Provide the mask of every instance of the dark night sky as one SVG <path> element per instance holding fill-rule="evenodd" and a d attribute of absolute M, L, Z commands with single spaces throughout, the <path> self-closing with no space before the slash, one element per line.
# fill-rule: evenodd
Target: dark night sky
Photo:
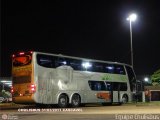
<path fill-rule="evenodd" d="M 52 0 L 52 2 L 44 1 L 33 1 L 1 0 L 1 43 L 0 45 L 1 51 L 0 68 L 1 66 L 0 76 L 11 76 L 11 56 L 13 52 L 32 50 L 57 54 L 61 53 L 66 55 L 111 61 L 115 61 L 130 64 L 130 45 L 129 22 L 125 20 L 130 12 L 135 12 L 138 14 L 138 18 L 136 22 L 132 24 L 133 29 L 133 40 L 134 62 L 135 71 L 137 75 L 151 74 L 155 71 L 160 68 L 160 59 L 159 55 L 160 47 L 159 40 L 160 42 L 160 4 L 159 0 L 89 0 L 67 0 L 63 1 L 57 0 Z"/>

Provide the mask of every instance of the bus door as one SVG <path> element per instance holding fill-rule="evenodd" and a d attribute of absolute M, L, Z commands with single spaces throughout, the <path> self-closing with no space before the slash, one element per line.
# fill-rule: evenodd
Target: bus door
<path fill-rule="evenodd" d="M 119 102 L 120 94 L 119 88 L 119 84 L 115 82 L 106 82 L 107 90 L 110 91 L 111 95 L 111 102 Z"/>
<path fill-rule="evenodd" d="M 119 102 L 120 96 L 120 84 L 117 82 L 112 82 L 112 92 L 113 90 L 112 95 L 113 93 L 112 101 L 115 102 Z"/>

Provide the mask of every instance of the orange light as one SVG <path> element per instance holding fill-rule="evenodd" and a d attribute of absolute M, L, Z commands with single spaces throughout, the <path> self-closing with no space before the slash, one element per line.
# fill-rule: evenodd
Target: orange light
<path fill-rule="evenodd" d="M 22 96 L 24 95 L 20 93 L 20 96 Z"/>

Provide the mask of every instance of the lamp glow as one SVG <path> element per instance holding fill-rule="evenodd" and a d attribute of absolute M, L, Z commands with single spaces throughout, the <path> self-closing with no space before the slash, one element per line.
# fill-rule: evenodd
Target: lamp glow
<path fill-rule="evenodd" d="M 85 62 L 81 64 L 83 65 L 82 66 L 86 69 L 92 67 L 92 66 L 89 62 Z"/>
<path fill-rule="evenodd" d="M 135 21 L 137 19 L 137 15 L 133 13 L 134 14 L 128 15 L 130 16 L 126 19 L 129 21 Z"/>
<path fill-rule="evenodd" d="M 146 76 L 144 79 L 145 82 L 148 82 L 149 80 L 148 76 L 147 78 Z"/>

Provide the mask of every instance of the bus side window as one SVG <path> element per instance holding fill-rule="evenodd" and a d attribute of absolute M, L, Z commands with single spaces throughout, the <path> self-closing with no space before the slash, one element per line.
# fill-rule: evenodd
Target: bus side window
<path fill-rule="evenodd" d="M 111 83 L 107 82 L 106 83 L 106 89 L 107 91 L 111 91 L 112 90 L 111 85 Z"/>
<path fill-rule="evenodd" d="M 115 65 L 115 72 L 116 74 L 120 74 L 125 75 L 126 74 L 123 66 L 121 65 Z"/>
<path fill-rule="evenodd" d="M 105 91 L 106 89 L 105 83 L 102 81 L 89 81 L 88 83 L 90 88 L 92 89 L 90 90 L 99 91 Z"/>
<path fill-rule="evenodd" d="M 96 84 L 96 90 L 99 90 L 97 91 L 101 90 L 101 85 L 98 81 Z"/>
<path fill-rule="evenodd" d="M 65 65 L 69 65 L 68 60 L 67 59 L 62 57 L 58 57 L 55 63 L 56 64 L 56 68 L 57 67 Z"/>
<path fill-rule="evenodd" d="M 89 86 L 91 90 L 92 90 L 96 89 L 94 87 L 93 81 L 88 81 Z"/>
<path fill-rule="evenodd" d="M 114 74 L 115 72 L 115 66 L 110 64 L 107 64 L 105 67 L 105 71 L 106 73 L 110 73 Z"/>
<path fill-rule="evenodd" d="M 57 59 L 53 56 L 40 54 L 37 54 L 37 63 L 41 66 L 49 68 L 54 68 L 55 66 L 55 59 Z"/>
<path fill-rule="evenodd" d="M 103 64 L 102 63 L 92 62 L 93 66 L 92 67 L 92 71 L 95 72 L 104 72 L 103 68 Z"/>
<path fill-rule="evenodd" d="M 127 91 L 127 83 L 120 83 L 120 91 Z"/>
<path fill-rule="evenodd" d="M 70 60 L 70 66 L 75 70 L 81 70 L 82 68 L 81 63 L 82 61 L 81 60 L 71 59 Z"/>
<path fill-rule="evenodd" d="M 111 83 L 113 84 L 113 91 L 119 91 L 119 89 L 120 83 L 115 82 Z"/>

